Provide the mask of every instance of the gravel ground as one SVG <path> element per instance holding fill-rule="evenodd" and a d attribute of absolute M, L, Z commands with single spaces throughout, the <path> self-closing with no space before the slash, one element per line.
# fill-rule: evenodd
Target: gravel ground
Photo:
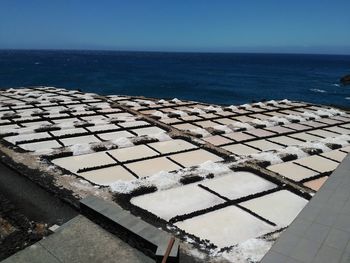
<path fill-rule="evenodd" d="M 0 193 L 0 261 L 36 242 L 49 233 L 44 223 L 34 222 L 29 220 L 23 215 L 17 211 L 16 207 L 3 196 Z"/>

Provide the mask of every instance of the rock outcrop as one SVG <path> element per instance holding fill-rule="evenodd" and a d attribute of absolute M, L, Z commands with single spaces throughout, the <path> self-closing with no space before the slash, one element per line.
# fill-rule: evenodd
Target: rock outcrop
<path fill-rule="evenodd" d="M 350 85 L 350 74 L 343 76 L 340 80 L 340 82 L 344 85 Z"/>

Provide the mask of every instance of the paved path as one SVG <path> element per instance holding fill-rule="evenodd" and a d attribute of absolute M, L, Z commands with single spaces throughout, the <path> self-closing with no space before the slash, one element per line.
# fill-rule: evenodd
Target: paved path
<path fill-rule="evenodd" d="M 350 263 L 350 153 L 339 166 L 321 189 L 316 194 L 293 222 L 288 228 L 280 237 L 260 263 L 304 263 L 308 262 L 317 263 Z"/>
<path fill-rule="evenodd" d="M 154 261 L 122 241 L 120 239 L 106 231 L 83 216 L 79 215 L 68 222 L 58 229 L 55 233 L 5 260 L 1 263 L 78 263 L 93 263 L 97 262 L 102 263 L 116 262 L 135 263 L 152 263 Z"/>

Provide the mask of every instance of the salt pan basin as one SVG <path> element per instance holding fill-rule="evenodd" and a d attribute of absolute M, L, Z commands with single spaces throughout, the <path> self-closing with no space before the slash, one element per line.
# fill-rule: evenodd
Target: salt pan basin
<path fill-rule="evenodd" d="M 234 172 L 224 176 L 217 178 L 205 181 L 202 185 L 207 187 L 212 190 L 218 193 L 222 196 L 224 196 L 232 200 L 235 199 L 275 188 L 276 185 L 260 177 L 249 172 Z"/>
<path fill-rule="evenodd" d="M 176 216 L 185 214 L 210 207 L 224 202 L 224 200 L 209 192 L 201 188 L 196 184 L 189 184 L 191 185 L 182 186 L 170 189 L 136 197 L 131 199 L 131 203 L 148 211 L 154 214 L 163 219 L 168 220 Z"/>
<path fill-rule="evenodd" d="M 285 227 L 289 225 L 295 218 L 303 208 L 308 202 L 307 200 L 296 195 L 286 190 L 281 190 L 273 193 L 241 203 L 241 205 L 247 208 L 265 218 L 275 223 L 280 227 Z"/>
<path fill-rule="evenodd" d="M 180 222 L 175 223 L 176 226 L 185 231 L 196 236 L 201 239 L 207 239 L 212 243 L 220 248 L 232 246 L 245 241 L 251 238 L 257 237 L 266 234 L 275 230 L 275 228 L 244 211 L 234 206 L 230 206 L 225 208 L 199 216 Z"/>

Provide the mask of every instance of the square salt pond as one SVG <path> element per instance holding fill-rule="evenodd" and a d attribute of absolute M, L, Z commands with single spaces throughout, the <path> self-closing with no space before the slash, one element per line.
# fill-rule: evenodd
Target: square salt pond
<path fill-rule="evenodd" d="M 339 134 L 332 132 L 321 129 L 316 130 L 308 131 L 308 133 L 319 136 L 324 138 L 331 137 L 335 137 L 339 136 Z"/>
<path fill-rule="evenodd" d="M 250 122 L 254 120 L 255 119 L 247 116 L 238 116 L 233 118 L 236 120 L 244 123 L 246 122 Z"/>
<path fill-rule="evenodd" d="M 181 168 L 181 167 L 165 157 L 159 157 L 161 158 L 157 158 L 146 160 L 130 163 L 125 165 L 127 168 L 134 172 L 137 176 L 142 177 L 150 176 L 158 173 L 162 171 L 167 172 L 173 171 Z"/>
<path fill-rule="evenodd" d="M 30 141 L 40 139 L 48 138 L 52 137 L 46 132 L 41 132 L 41 133 L 23 134 L 11 136 L 5 137 L 5 140 L 13 144 L 16 144 L 17 142 L 26 141 Z"/>
<path fill-rule="evenodd" d="M 146 127 L 148 128 L 144 128 L 134 129 L 131 131 L 135 132 L 138 136 L 147 135 L 152 136 L 152 135 L 161 133 L 166 132 L 162 129 L 157 127 Z"/>
<path fill-rule="evenodd" d="M 57 141 L 53 140 L 51 140 L 47 141 L 38 142 L 22 144 L 19 146 L 23 149 L 30 151 L 38 151 L 46 149 L 49 150 L 49 149 L 62 147 Z"/>
<path fill-rule="evenodd" d="M 311 156 L 294 161 L 296 163 L 298 163 L 304 166 L 312 169 L 317 171 L 321 173 L 328 172 L 330 172 L 336 169 L 339 164 L 339 163 L 322 157 L 320 156 L 315 155 Z"/>
<path fill-rule="evenodd" d="M 238 142 L 244 141 L 252 139 L 256 138 L 255 137 L 242 132 L 232 132 L 234 133 L 230 133 L 223 135 L 226 137 L 234 140 Z"/>
<path fill-rule="evenodd" d="M 271 118 L 271 116 L 259 113 L 257 114 L 253 114 L 248 116 L 255 119 L 266 120 L 270 118 Z"/>
<path fill-rule="evenodd" d="M 296 123 L 291 123 L 283 125 L 285 127 L 299 131 L 310 129 L 310 127 L 300 124 Z"/>
<path fill-rule="evenodd" d="M 306 125 L 314 128 L 318 128 L 327 126 L 326 124 L 315 121 L 306 121 L 304 122 L 300 122 L 301 125 Z"/>
<path fill-rule="evenodd" d="M 350 146 L 346 146 L 348 147 L 341 148 L 341 151 L 348 153 L 350 153 Z"/>
<path fill-rule="evenodd" d="M 283 190 L 266 195 L 239 204 L 246 208 L 276 224 L 279 227 L 285 227 L 289 225 L 296 217 L 308 202 L 307 200 L 286 190 Z"/>
<path fill-rule="evenodd" d="M 224 202 L 224 200 L 209 192 L 201 188 L 196 184 L 191 184 L 189 185 L 181 186 L 170 189 L 149 194 L 135 197 L 131 199 L 131 203 L 154 214 L 163 219 L 168 220 L 176 216 L 186 214 L 203 209 L 208 208 L 213 206 Z"/>
<path fill-rule="evenodd" d="M 327 180 L 328 178 L 328 176 L 324 176 L 326 177 L 322 177 L 314 180 L 309 181 L 304 183 L 303 185 L 309 188 L 315 190 L 313 191 L 318 191 Z"/>
<path fill-rule="evenodd" d="M 115 132 L 101 133 L 97 135 L 102 139 L 105 140 L 113 140 L 123 138 L 135 137 L 134 136 L 133 134 L 126 131 L 117 131 Z"/>
<path fill-rule="evenodd" d="M 218 146 L 229 143 L 232 143 L 233 141 L 219 135 L 214 135 L 216 136 L 212 136 L 204 138 L 203 139 L 203 140 L 208 142 L 216 146 Z"/>
<path fill-rule="evenodd" d="M 203 128 L 213 127 L 218 125 L 219 124 L 211 121 L 197 121 L 196 124 L 197 125 L 201 126 Z"/>
<path fill-rule="evenodd" d="M 286 146 L 297 145 L 298 145 L 302 143 L 303 143 L 303 141 L 289 137 L 285 136 L 277 136 L 279 137 L 270 138 L 269 141 L 275 142 Z"/>
<path fill-rule="evenodd" d="M 97 125 L 89 127 L 87 127 L 88 130 L 92 132 L 104 131 L 120 129 L 120 127 L 116 125 L 112 124 L 107 124 L 105 125 Z"/>
<path fill-rule="evenodd" d="M 341 134 L 350 134 L 350 129 L 346 129 L 341 127 L 336 126 L 330 127 L 326 128 L 326 130 L 333 132 L 335 132 Z"/>
<path fill-rule="evenodd" d="M 18 125 L 14 124 L 11 124 L 7 125 L 2 125 L 0 130 L 0 134 L 3 134 L 12 132 L 16 132 L 16 129 L 20 128 L 19 127 Z"/>
<path fill-rule="evenodd" d="M 282 163 L 273 165 L 267 167 L 267 169 L 277 173 L 285 177 L 295 181 L 299 181 L 318 175 L 318 173 L 314 171 L 301 166 L 296 164 L 292 162 L 284 162 L 286 163 Z"/>
<path fill-rule="evenodd" d="M 275 135 L 275 133 L 262 129 L 251 129 L 253 130 L 249 130 L 245 131 L 245 132 L 257 137 L 266 137 L 270 136 Z"/>
<path fill-rule="evenodd" d="M 256 153 L 259 153 L 260 151 L 256 149 L 243 144 L 233 144 L 235 145 L 230 145 L 222 147 L 222 148 L 231 152 L 234 154 L 239 155 L 248 155 Z"/>
<path fill-rule="evenodd" d="M 72 129 L 63 129 L 55 131 L 51 131 L 51 133 L 55 136 L 63 136 L 73 134 L 79 134 L 88 133 L 85 129 L 81 128 L 76 128 Z"/>
<path fill-rule="evenodd" d="M 97 142 L 102 142 L 99 139 L 92 135 L 87 135 L 85 136 L 72 137 L 68 138 L 60 139 L 60 140 L 65 146 L 69 146 L 77 144 L 81 144 Z"/>
<path fill-rule="evenodd" d="M 188 167 L 198 165 L 203 163 L 207 161 L 211 161 L 215 162 L 224 160 L 222 158 L 207 151 L 202 149 L 198 149 L 200 150 L 189 151 L 191 152 L 180 153 L 169 156 L 171 159 L 185 167 Z"/>
<path fill-rule="evenodd" d="M 307 141 L 318 141 L 322 139 L 318 136 L 303 132 L 299 133 L 291 134 L 289 136 L 300 140 Z"/>
<path fill-rule="evenodd" d="M 332 125 L 342 123 L 342 121 L 328 118 L 321 118 L 323 119 L 319 119 L 316 121 L 327 124 L 328 125 Z"/>
<path fill-rule="evenodd" d="M 81 173 L 78 175 L 96 184 L 103 185 L 109 185 L 114 182 L 121 180 L 122 181 L 128 181 L 136 179 L 131 173 L 121 166 L 114 166 L 112 167 L 104 168 Z"/>
<path fill-rule="evenodd" d="M 123 162 L 150 157 L 158 155 L 158 153 L 145 145 L 136 145 L 138 146 L 127 147 L 109 151 L 110 154 L 119 161 Z"/>
<path fill-rule="evenodd" d="M 158 121 L 165 123 L 166 124 L 172 124 L 177 123 L 182 121 L 176 118 L 162 118 Z"/>
<path fill-rule="evenodd" d="M 61 167 L 74 173 L 83 168 L 88 168 L 100 166 L 110 164 L 115 164 L 116 162 L 105 153 L 103 152 L 99 152 L 97 153 L 86 154 L 82 155 L 65 157 L 52 160 L 52 164 L 53 163 Z"/>
<path fill-rule="evenodd" d="M 232 200 L 260 192 L 266 191 L 272 189 L 276 187 L 276 185 L 252 173 L 248 172 L 233 172 L 228 175 L 204 181 L 202 185 L 210 189 L 223 196 Z"/>
<path fill-rule="evenodd" d="M 212 243 L 220 248 L 228 247 L 245 241 L 251 238 L 258 237 L 268 233 L 274 231 L 274 227 L 264 222 L 235 206 L 230 206 L 225 208 L 208 213 L 175 223 L 175 225 L 186 232 L 194 235 L 203 240 L 207 239 Z"/>
<path fill-rule="evenodd" d="M 260 149 L 262 151 L 267 151 L 279 149 L 284 147 L 278 144 L 273 143 L 266 140 L 257 140 L 255 141 L 247 142 L 244 144 Z"/>
<path fill-rule="evenodd" d="M 189 130 L 198 129 L 198 126 L 192 125 L 194 124 L 186 123 L 182 123 L 184 124 L 171 125 L 175 128 L 181 130 Z"/>
<path fill-rule="evenodd" d="M 125 128 L 137 127 L 141 126 L 145 126 L 150 125 L 148 122 L 142 121 L 129 121 L 125 122 L 119 123 L 119 125 Z"/>
<path fill-rule="evenodd" d="M 149 146 L 153 148 L 159 152 L 163 154 L 174 152 L 182 151 L 192 149 L 197 148 L 196 146 L 186 141 L 178 139 L 174 139 L 176 140 L 170 140 L 161 142 L 157 142 L 148 144 Z"/>
<path fill-rule="evenodd" d="M 51 123 L 47 121 L 35 121 L 31 122 L 21 123 L 26 127 L 36 126 L 38 127 L 46 125 L 51 125 Z M 17 118 L 16 121 L 19 121 Z M 20 120 L 24 120 L 23 118 Z"/>
<path fill-rule="evenodd" d="M 294 130 L 281 126 L 274 126 L 270 127 L 267 127 L 263 129 L 267 130 L 280 134 L 282 134 L 291 132 L 295 131 Z"/>
<path fill-rule="evenodd" d="M 347 155 L 347 154 L 339 150 L 335 150 L 327 152 L 321 154 L 321 156 L 323 156 L 329 158 L 338 162 L 342 162 L 343 160 Z"/>
<path fill-rule="evenodd" d="M 228 125 L 236 123 L 238 121 L 228 118 L 222 118 L 220 119 L 216 119 L 215 121 L 220 123 L 224 125 Z M 217 125 L 216 123 L 215 125 Z"/>

